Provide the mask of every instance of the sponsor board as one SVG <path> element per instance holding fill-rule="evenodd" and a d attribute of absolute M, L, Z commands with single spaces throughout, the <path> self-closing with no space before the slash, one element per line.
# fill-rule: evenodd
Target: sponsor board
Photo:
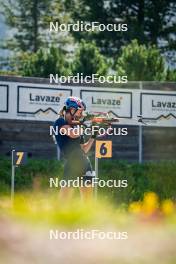
<path fill-rule="evenodd" d="M 9 88 L 8 85 L 0 85 L 0 112 L 6 112 L 4 113 L 8 112 L 8 92 Z"/>
<path fill-rule="evenodd" d="M 149 126 L 155 126 L 176 127 L 176 93 L 173 91 L 160 91 L 152 90 L 132 89 L 113 88 L 113 89 L 102 87 L 86 87 L 57 85 L 55 86 L 46 84 L 46 85 L 23 82 L 24 83 L 16 82 L 0 82 L 0 119 L 11 119 L 45 121 L 52 121 L 52 122 L 58 118 L 57 114 L 63 106 L 66 98 L 71 95 L 81 97 L 86 103 L 88 112 L 108 112 L 110 117 L 115 118 L 119 118 L 119 124 L 126 125 L 140 125 L 138 116 L 142 115 L 144 121 L 143 125 L 147 124 Z"/>
<path fill-rule="evenodd" d="M 175 126 L 176 124 L 176 94 L 170 93 L 144 93 L 142 92 L 140 96 L 140 113 L 145 121 L 145 122 L 150 123 L 163 125 L 168 126 L 170 125 Z"/>
<path fill-rule="evenodd" d="M 44 118 L 44 115 L 47 119 L 51 118 L 56 117 L 56 116 L 58 112 L 63 106 L 66 98 L 72 94 L 72 90 L 70 89 L 50 88 L 40 87 L 36 87 L 18 86 L 17 89 L 18 89 L 17 94 L 17 114 L 20 115 L 31 115 L 36 117 L 36 119 L 41 117 Z"/>
<path fill-rule="evenodd" d="M 123 118 L 132 118 L 132 92 L 113 91 L 97 90 L 98 91 L 92 90 L 81 90 L 80 93 L 81 98 L 85 101 L 88 109 L 91 109 L 91 111 L 95 111 L 112 112 L 117 116 Z"/>

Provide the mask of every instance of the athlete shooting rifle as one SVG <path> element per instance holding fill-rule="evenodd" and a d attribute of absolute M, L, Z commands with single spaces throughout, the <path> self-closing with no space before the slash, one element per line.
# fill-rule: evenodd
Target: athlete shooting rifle
<path fill-rule="evenodd" d="M 89 159 L 87 156 L 87 154 L 90 150 L 94 142 L 96 135 L 92 135 L 87 142 L 84 142 L 84 139 L 82 135 L 82 129 L 79 125 L 83 117 L 83 113 L 86 109 L 85 103 L 80 99 L 76 97 L 68 97 L 63 108 L 60 112 L 59 117 L 54 124 L 54 128 L 59 130 L 59 133 L 55 137 L 58 146 L 59 146 L 61 154 L 64 159 L 64 180 L 68 181 L 72 179 L 73 180 L 79 177 L 83 177 L 83 181 L 85 180 L 91 183 L 93 170 Z M 61 197 L 69 197 L 72 191 L 71 188 L 63 187 L 60 192 Z M 85 197 L 89 196 L 92 192 L 92 188 L 88 187 L 81 187 L 80 190 L 81 194 Z M 75 125 L 78 125 L 78 129 L 75 135 L 74 130 Z"/>
<path fill-rule="evenodd" d="M 87 142 L 84 142 L 84 138 L 82 135 L 82 126 L 94 126 L 92 125 L 105 126 L 109 128 L 112 126 L 119 123 L 120 118 L 111 118 L 109 113 L 97 112 L 84 114 L 86 107 L 85 103 L 80 99 L 76 97 L 68 97 L 63 108 L 60 112 L 59 117 L 54 124 L 54 129 L 58 128 L 59 132 L 55 137 L 58 146 L 59 146 L 61 154 L 65 161 L 64 164 L 64 179 L 67 181 L 71 179 L 75 179 L 79 177 L 83 177 L 83 179 L 91 183 L 93 174 L 92 166 L 88 157 L 87 158 L 87 154 L 90 150 L 93 144 L 96 137 L 98 137 L 98 133 L 94 133 Z M 61 196 L 67 197 L 66 196 L 70 195 L 70 188 L 64 187 L 66 188 L 61 188 Z M 80 189 L 81 193 L 87 195 L 92 192 L 91 188 L 84 187 Z M 138 122 L 143 122 L 142 117 L 139 117 Z M 75 126 L 77 126 L 77 132 L 75 135 L 74 130 Z"/>

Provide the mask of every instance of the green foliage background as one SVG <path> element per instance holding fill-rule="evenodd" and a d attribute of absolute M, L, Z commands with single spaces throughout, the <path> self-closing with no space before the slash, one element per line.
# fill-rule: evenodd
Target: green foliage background
<path fill-rule="evenodd" d="M 39 77 L 43 77 L 47 78 L 50 73 L 68 76 L 75 72 L 86 74 L 93 73 L 106 74 L 113 72 L 118 75 L 122 74 L 127 75 L 129 81 L 176 81 L 176 61 L 175 57 L 176 51 L 176 42 L 175 33 L 176 23 L 174 18 L 176 11 L 176 4 L 174 0 L 142 1 L 117 0 L 109 1 L 102 0 L 96 1 L 92 0 L 88 1 L 82 0 L 47 0 L 43 1 L 39 0 L 8 0 L 4 1 L 0 0 L 2 8 L 0 12 L 6 24 L 11 32 L 8 37 L 0 42 L 0 47 L 11 51 L 11 55 L 5 58 L 1 58 L 0 69 L 1 74 Z M 60 32 L 49 32 L 49 21 L 61 23 L 77 23 L 77 21 L 88 22 L 97 22 L 104 24 L 127 24 L 129 30 L 124 32 L 117 31 L 113 32 L 104 31 L 84 32 L 67 32 L 63 34 Z"/>

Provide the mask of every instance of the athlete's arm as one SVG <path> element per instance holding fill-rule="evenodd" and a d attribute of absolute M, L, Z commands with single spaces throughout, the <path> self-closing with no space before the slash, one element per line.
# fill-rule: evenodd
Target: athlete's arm
<path fill-rule="evenodd" d="M 82 144 L 81 145 L 82 150 L 86 153 L 84 154 L 87 154 L 91 148 L 94 142 L 94 138 L 90 138 L 86 143 Z"/>
<path fill-rule="evenodd" d="M 78 126 L 75 128 L 74 128 L 69 125 L 65 125 L 61 127 L 60 130 L 60 134 L 62 135 L 66 135 L 70 137 L 71 138 L 76 138 L 80 137 L 80 136 L 82 132 L 82 128 L 79 126 Z"/>

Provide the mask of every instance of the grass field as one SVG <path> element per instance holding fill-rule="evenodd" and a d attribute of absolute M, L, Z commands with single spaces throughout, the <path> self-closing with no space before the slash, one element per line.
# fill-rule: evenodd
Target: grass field
<path fill-rule="evenodd" d="M 170 198 L 176 201 L 176 193 L 175 189 L 176 183 L 176 162 L 174 161 L 151 162 L 142 164 L 134 163 L 130 164 L 124 161 L 110 160 L 101 159 L 103 160 L 99 160 L 99 178 L 105 180 L 111 179 L 116 180 L 128 180 L 128 188 L 99 188 L 99 195 L 104 197 L 106 197 L 116 203 L 120 203 L 129 204 L 129 202 L 141 200 L 145 192 L 149 192 L 151 191 L 157 193 L 160 199 Z M 47 191 L 49 186 L 49 177 L 55 177 L 62 178 L 63 168 L 63 164 L 56 160 L 37 160 L 29 159 L 27 165 L 16 168 L 15 183 L 16 191 L 30 191 L 34 190 L 40 191 L 44 190 Z M 11 174 L 11 160 L 0 156 L 0 194 L 10 194 Z"/>

